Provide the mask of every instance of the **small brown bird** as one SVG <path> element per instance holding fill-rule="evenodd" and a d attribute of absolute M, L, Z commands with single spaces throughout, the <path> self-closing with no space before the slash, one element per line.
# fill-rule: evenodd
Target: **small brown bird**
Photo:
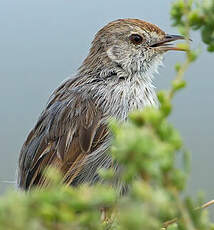
<path fill-rule="evenodd" d="M 26 191 L 34 186 L 47 186 L 47 181 L 43 175 L 44 170 L 49 166 L 57 167 L 62 173 L 63 177 L 63 182 L 69 185 L 77 185 L 85 182 L 91 184 L 102 181 L 97 173 L 97 169 L 113 167 L 115 171 L 115 185 L 121 190 L 121 184 L 118 175 L 121 167 L 113 162 L 110 156 L 107 152 L 111 143 L 111 134 L 108 129 L 107 124 L 108 119 L 113 117 L 121 121 L 126 121 L 129 112 L 137 109 L 141 109 L 147 106 L 158 106 L 158 102 L 152 81 L 153 77 L 153 73 L 157 72 L 158 66 L 162 64 L 162 60 L 163 54 L 170 50 L 183 50 L 169 45 L 169 42 L 184 38 L 183 36 L 175 35 L 168 35 L 156 26 L 141 20 L 135 19 L 120 19 L 110 23 L 100 30 L 96 35 L 89 53 L 75 76 L 69 79 L 56 89 L 50 98 L 47 106 L 42 113 L 33 129 L 29 134 L 21 150 L 19 159 L 18 178 L 18 186 Z"/>

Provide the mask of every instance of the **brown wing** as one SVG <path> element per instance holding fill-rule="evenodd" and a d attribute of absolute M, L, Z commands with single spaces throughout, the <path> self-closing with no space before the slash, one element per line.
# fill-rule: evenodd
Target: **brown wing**
<path fill-rule="evenodd" d="M 52 166 L 58 168 L 63 174 L 65 183 L 70 184 L 79 173 L 83 166 L 87 155 L 96 150 L 107 136 L 108 132 L 106 125 L 100 123 L 103 115 L 101 110 L 95 106 L 94 102 L 90 97 L 84 98 L 78 93 L 65 91 L 66 85 L 64 85 L 56 92 L 54 97 L 50 102 L 46 109 L 42 114 L 35 127 L 30 133 L 22 148 L 19 160 L 19 168 L 18 183 L 21 188 L 28 189 L 35 185 L 40 186 L 46 186 L 47 182 L 43 176 L 42 177 L 44 169 L 51 165 Z"/>

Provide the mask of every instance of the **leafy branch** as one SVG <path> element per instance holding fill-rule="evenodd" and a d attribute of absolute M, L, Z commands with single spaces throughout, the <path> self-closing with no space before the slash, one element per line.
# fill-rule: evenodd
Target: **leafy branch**
<path fill-rule="evenodd" d="M 204 209 L 212 205 L 214 201 L 206 202 L 200 197 L 194 199 L 184 195 L 185 187 L 189 172 L 189 154 L 186 150 L 181 137 L 177 130 L 168 122 L 168 118 L 172 111 L 172 100 L 177 92 L 187 85 L 183 78 L 190 64 L 198 57 L 199 52 L 191 49 L 190 34 L 192 29 L 200 31 L 202 39 L 207 46 L 209 52 L 214 51 L 214 0 L 206 0 L 199 2 L 192 0 L 177 0 L 172 4 L 171 17 L 173 23 L 187 39 L 185 43 L 178 45 L 187 50 L 185 62 L 175 65 L 176 75 L 172 83 L 172 88 L 166 91 L 159 91 L 158 96 L 160 103 L 159 109 L 149 108 L 131 113 L 129 117 L 129 122 L 122 125 L 113 119 L 109 125 L 114 136 L 110 153 L 113 160 L 121 165 L 121 185 L 124 189 L 122 197 L 114 188 L 113 179 L 114 173 L 112 169 L 98 171 L 105 183 L 92 186 L 86 184 L 75 188 L 63 186 L 60 182 L 60 175 L 55 169 L 47 170 L 47 175 L 51 182 L 49 188 L 38 190 L 34 190 L 26 194 L 20 191 L 9 193 L 0 199 L 0 229 L 9 230 L 68 230 L 72 229 L 77 230 L 143 230 L 155 230 L 159 229 L 178 230 L 214 230 L 214 226 L 211 222 L 207 213 Z M 183 164 L 179 169 L 176 164 L 178 154 L 183 156 Z M 101 221 L 103 212 L 105 221 Z"/>

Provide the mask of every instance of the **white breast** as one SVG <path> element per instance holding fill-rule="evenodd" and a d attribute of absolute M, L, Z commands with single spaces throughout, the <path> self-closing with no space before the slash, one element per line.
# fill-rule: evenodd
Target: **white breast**
<path fill-rule="evenodd" d="M 135 76 L 130 77 L 119 82 L 115 82 L 107 86 L 107 89 L 101 91 L 103 100 L 100 104 L 105 112 L 110 115 L 122 121 L 126 120 L 129 112 L 138 109 L 142 109 L 147 106 L 158 106 L 158 102 L 155 91 L 155 87 L 151 84 L 151 79 L 145 78 L 145 76 L 133 75 Z"/>

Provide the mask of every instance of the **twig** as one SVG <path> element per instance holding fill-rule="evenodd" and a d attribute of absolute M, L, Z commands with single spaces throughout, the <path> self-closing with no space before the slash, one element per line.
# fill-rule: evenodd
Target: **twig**
<path fill-rule="evenodd" d="M 171 225 L 177 222 L 178 220 L 178 218 L 174 218 L 174 219 L 167 221 L 163 223 L 163 228 L 166 229 Z M 212 205 L 214 205 L 214 200 L 212 200 L 206 203 L 201 206 L 194 209 L 196 211 L 207 208 L 208 207 Z"/>
<path fill-rule="evenodd" d="M 194 210 L 198 210 L 206 208 L 212 205 L 214 205 L 214 200 L 212 200 L 204 204 L 200 207 L 198 207 Z"/>
<path fill-rule="evenodd" d="M 169 225 L 176 223 L 178 219 L 176 218 L 173 219 L 168 221 L 167 221 L 163 223 L 163 228 L 166 229 L 167 229 Z"/>

